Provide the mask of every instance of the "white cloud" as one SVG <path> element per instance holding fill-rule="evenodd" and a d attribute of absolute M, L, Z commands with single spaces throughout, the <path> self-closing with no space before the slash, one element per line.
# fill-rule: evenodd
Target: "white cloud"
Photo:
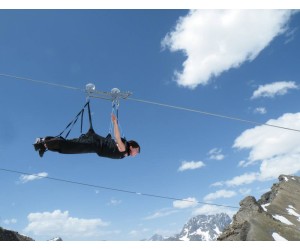
<path fill-rule="evenodd" d="M 139 233 L 139 231 L 137 230 L 131 230 L 129 233 L 129 235 L 133 236 L 137 236 Z"/>
<path fill-rule="evenodd" d="M 180 167 L 179 167 L 178 171 L 182 171 L 191 170 L 197 169 L 202 167 L 206 165 L 201 161 L 196 162 L 194 161 L 189 162 L 183 161 Z"/>
<path fill-rule="evenodd" d="M 13 218 L 11 219 L 6 219 L 2 222 L 7 225 L 16 224 L 17 223 L 17 219 Z"/>
<path fill-rule="evenodd" d="M 249 184 L 259 179 L 259 177 L 258 173 L 245 173 L 245 174 L 238 176 L 237 176 L 232 179 L 225 182 L 226 185 L 229 186 L 238 186 L 242 185 Z"/>
<path fill-rule="evenodd" d="M 57 236 L 59 233 L 59 236 L 66 240 L 79 239 L 87 239 L 95 237 L 99 237 L 101 234 L 101 228 L 108 225 L 110 223 L 104 222 L 100 219 L 86 219 L 70 217 L 69 212 L 67 211 L 63 212 L 59 210 L 56 210 L 52 212 L 35 213 L 31 213 L 27 216 L 29 223 L 24 230 L 25 233 L 32 233 L 37 236 L 41 236 L 46 237 L 50 239 L 54 236 Z"/>
<path fill-rule="evenodd" d="M 213 187 L 220 187 L 225 185 L 231 187 L 232 187 L 249 184 L 257 180 L 259 180 L 259 173 L 254 172 L 252 173 L 245 173 L 239 176 L 236 176 L 231 179 L 226 181 L 222 181 L 216 182 L 210 185 Z"/>
<path fill-rule="evenodd" d="M 193 207 L 197 206 L 197 202 L 196 198 L 190 197 L 187 198 L 183 200 L 174 201 L 173 203 L 173 207 L 176 208 L 182 209 L 186 208 Z"/>
<path fill-rule="evenodd" d="M 220 181 L 218 182 L 216 182 L 210 185 L 212 187 L 219 187 L 224 185 L 224 182 Z"/>
<path fill-rule="evenodd" d="M 117 200 L 113 198 L 106 204 L 109 205 L 116 206 L 122 203 L 122 201 L 121 200 Z"/>
<path fill-rule="evenodd" d="M 209 159 L 216 160 L 218 160 L 219 161 L 224 159 L 225 157 L 222 153 L 222 149 L 214 148 L 210 150 L 208 154 L 210 156 Z"/>
<path fill-rule="evenodd" d="M 30 181 L 38 180 L 44 178 L 48 176 L 48 173 L 44 172 L 40 173 L 32 175 L 21 175 L 19 179 L 21 182 L 22 183 L 26 183 Z"/>
<path fill-rule="evenodd" d="M 266 108 L 264 107 L 257 107 L 254 111 L 254 113 L 261 114 L 266 114 L 267 112 Z"/>
<path fill-rule="evenodd" d="M 248 158 L 242 165 L 249 165 L 255 162 L 260 162 L 260 167 L 259 172 L 248 173 L 235 177 L 231 180 L 224 182 L 230 186 L 248 184 L 256 180 L 265 181 L 265 180 L 276 179 L 281 174 L 285 174 L 290 175 L 295 174 L 300 171 L 300 146 L 299 133 L 294 131 L 270 127 L 261 125 L 245 131 L 235 140 L 233 147 L 240 149 L 248 149 L 250 150 Z M 296 129 L 300 130 L 300 113 L 287 113 L 276 119 L 270 120 L 266 123 L 283 127 Z"/>
<path fill-rule="evenodd" d="M 241 160 L 238 164 L 239 167 L 246 167 L 247 165 L 247 161 L 243 160 Z"/>
<path fill-rule="evenodd" d="M 144 218 L 144 220 L 150 220 L 159 218 L 168 216 L 170 215 L 178 212 L 178 210 L 166 208 L 162 209 L 158 211 L 157 211 L 151 215 Z"/>
<path fill-rule="evenodd" d="M 252 190 L 251 189 L 241 188 L 240 190 L 239 188 L 239 193 L 243 195 L 244 196 L 249 195 L 250 194 Z"/>
<path fill-rule="evenodd" d="M 149 229 L 147 228 L 143 228 L 141 229 L 137 229 L 137 230 L 135 229 L 131 230 L 128 234 L 131 236 L 136 237 L 142 237 L 143 234 L 149 232 Z"/>
<path fill-rule="evenodd" d="M 261 51 L 270 44 L 275 37 L 285 32 L 288 21 L 293 12 L 289 10 L 191 10 L 187 16 L 179 18 L 176 26 L 173 31 L 169 32 L 162 41 L 162 47 L 170 49 L 171 52 L 179 51 L 183 51 L 187 58 L 184 62 L 182 72 L 175 71 L 176 80 L 178 84 L 190 88 L 195 88 L 200 84 L 205 85 L 213 77 L 217 77 L 222 73 L 230 69 L 239 67 L 243 62 L 254 60 Z"/>
<path fill-rule="evenodd" d="M 209 201 L 221 198 L 230 198 L 236 195 L 236 192 L 228 190 L 222 189 L 223 190 L 219 190 L 213 193 L 211 193 L 207 195 L 204 197 L 204 201 Z"/>
<path fill-rule="evenodd" d="M 193 216 L 200 215 L 213 215 L 221 213 L 225 213 L 232 217 L 237 211 L 237 209 L 230 208 L 222 206 L 206 205 L 204 205 L 194 210 L 192 214 Z"/>
<path fill-rule="evenodd" d="M 264 85 L 260 85 L 257 90 L 254 91 L 252 96 L 251 99 L 253 99 L 261 97 L 267 97 L 272 98 L 276 96 L 277 95 L 284 95 L 291 89 L 296 89 L 300 88 L 296 85 L 296 83 L 291 81 L 287 82 L 286 81 L 282 81 L 280 82 L 276 82 Z"/>
<path fill-rule="evenodd" d="M 284 174 L 291 175 L 295 174 L 300 171 L 300 151 L 293 153 L 292 152 L 287 154 L 278 156 L 268 159 L 263 160 L 260 169 L 260 179 L 263 180 L 268 180 L 278 178 L 279 175 Z"/>
<path fill-rule="evenodd" d="M 294 152 L 299 152 L 300 146 L 299 134 L 298 132 L 261 125 L 245 131 L 235 140 L 233 147 L 240 149 L 250 149 L 250 153 L 248 159 L 248 161 L 252 162 L 262 160 L 270 159 L 276 156 L 289 155 Z M 276 120 L 272 119 L 266 122 L 267 124 L 300 130 L 300 113 L 286 113 L 280 117 Z"/>

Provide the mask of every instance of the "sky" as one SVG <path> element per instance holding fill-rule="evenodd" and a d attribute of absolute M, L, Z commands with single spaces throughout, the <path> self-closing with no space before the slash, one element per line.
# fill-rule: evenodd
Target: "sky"
<path fill-rule="evenodd" d="M 0 10 L 0 102 L 2 109 L 0 119 L 0 226 L 24 234 L 37 240 L 48 240 L 58 236 L 66 240 L 92 241 L 90 240 L 127 241 L 148 239 L 155 234 L 170 236 L 180 232 L 184 224 L 195 215 L 225 212 L 232 216 L 238 209 L 240 200 L 249 195 L 259 199 L 261 195 L 268 191 L 281 174 L 300 175 L 300 132 L 300 114 L 299 109 L 300 13 L 292 10 L 215 10 L 162 9 L 142 10 Z M 120 100 L 119 120 L 125 138 L 137 140 L 141 146 L 141 155 L 120 160 L 101 158 L 95 154 L 65 155 L 47 151 L 42 159 L 33 148 L 35 138 L 59 134 L 81 109 L 87 99 L 84 90 L 87 83 L 94 83 L 98 91 L 108 91 L 116 87 L 125 92 L 130 91 L 135 99 L 180 107 L 179 109 L 131 100 Z M 110 125 L 111 101 L 91 98 L 91 106 L 94 129 L 98 134 L 107 135 Z M 77 123 L 69 138 L 79 137 L 80 129 Z M 136 193 L 176 198 L 176 200 L 140 195 Z M 87 184 L 91 186 L 59 181 L 53 179 L 58 179 Z M 86 116 L 83 129 L 87 130 L 88 121 Z M 272 127 L 261 124 L 269 124 L 290 129 Z M 36 82 L 15 77 L 32 79 L 45 82 Z M 122 192 L 105 188 L 129 191 L 134 193 Z M 19 174 L 12 171 L 24 172 L 32 175 Z"/>

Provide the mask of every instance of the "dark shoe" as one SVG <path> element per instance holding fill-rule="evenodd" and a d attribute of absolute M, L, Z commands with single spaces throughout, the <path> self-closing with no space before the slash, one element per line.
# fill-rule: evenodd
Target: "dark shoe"
<path fill-rule="evenodd" d="M 39 152 L 39 156 L 42 157 L 43 157 L 44 154 L 46 150 L 44 147 L 44 149 L 40 149 Z"/>
<path fill-rule="evenodd" d="M 37 138 L 34 144 L 33 144 L 35 151 L 39 151 L 37 150 L 44 148 L 43 138 Z"/>
<path fill-rule="evenodd" d="M 41 143 L 35 143 L 37 144 L 33 144 L 35 151 L 36 151 L 40 150 L 43 146 L 43 144 Z"/>

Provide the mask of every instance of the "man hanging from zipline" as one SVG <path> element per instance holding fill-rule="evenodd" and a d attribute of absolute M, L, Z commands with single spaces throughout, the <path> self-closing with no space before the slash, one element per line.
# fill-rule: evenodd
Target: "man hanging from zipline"
<path fill-rule="evenodd" d="M 127 156 L 136 156 L 140 151 L 140 147 L 137 142 L 132 140 L 128 141 L 121 137 L 117 118 L 112 112 L 111 119 L 114 129 L 114 135 L 115 139 L 113 139 L 110 133 L 105 137 L 96 134 L 92 126 L 91 116 L 89 102 L 87 102 L 83 109 L 79 113 L 71 123 L 67 126 L 65 130 L 55 137 L 49 136 L 42 138 L 37 138 L 37 139 L 34 145 L 34 149 L 39 152 L 40 157 L 43 157 L 43 155 L 47 150 L 64 154 L 72 154 L 91 153 L 95 153 L 102 157 L 114 159 L 121 159 Z M 90 124 L 90 128 L 86 134 L 82 134 L 79 138 L 70 139 L 66 139 L 72 128 L 72 126 L 65 138 L 61 136 L 70 125 L 74 125 L 81 114 L 81 132 L 82 130 L 82 122 L 84 109 L 87 105 L 88 111 Z"/>

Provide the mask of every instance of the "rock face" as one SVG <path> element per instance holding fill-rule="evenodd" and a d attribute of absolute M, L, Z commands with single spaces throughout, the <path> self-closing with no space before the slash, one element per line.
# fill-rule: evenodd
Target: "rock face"
<path fill-rule="evenodd" d="M 257 201 L 254 197 L 250 196 L 247 197 L 240 202 L 240 209 L 233 217 L 233 223 L 219 236 L 217 240 L 238 241 L 263 241 L 286 240 L 293 241 L 300 240 L 300 178 L 295 176 L 280 175 L 279 179 L 279 183 L 273 184 L 271 191 L 261 196 L 261 199 Z"/>
<path fill-rule="evenodd" d="M 17 232 L 4 229 L 0 227 L 0 241 L 32 241 L 34 240 L 26 236 L 22 235 L 21 235 Z"/>

